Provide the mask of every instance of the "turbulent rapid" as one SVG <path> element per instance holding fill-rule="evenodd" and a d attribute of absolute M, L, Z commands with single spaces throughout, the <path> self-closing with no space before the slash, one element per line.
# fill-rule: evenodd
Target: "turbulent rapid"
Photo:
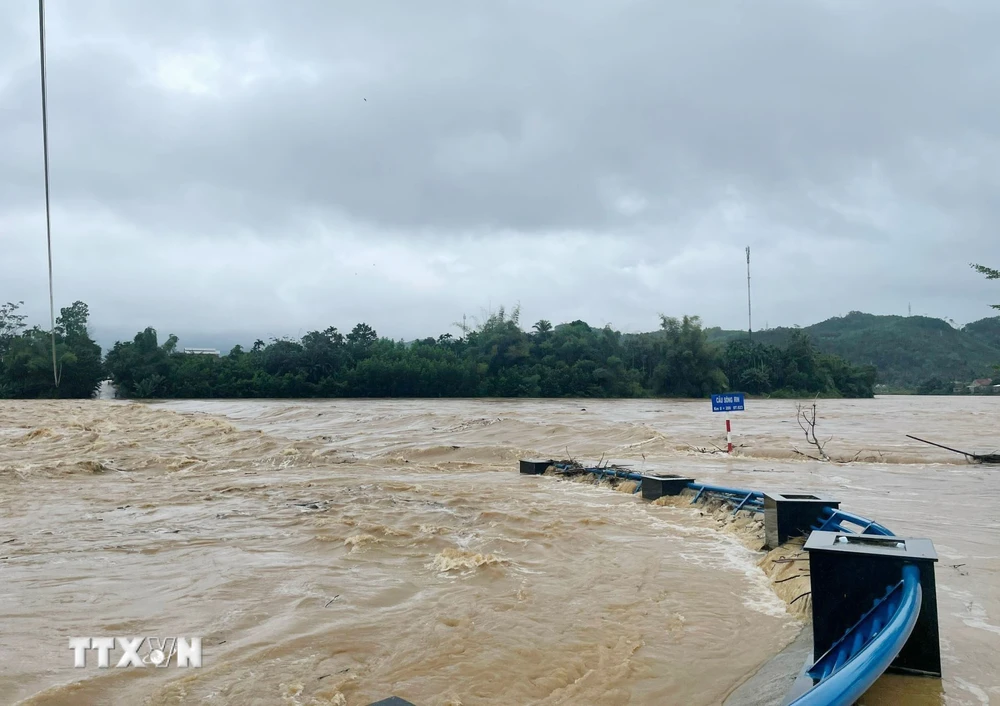
<path fill-rule="evenodd" d="M 733 414 L 735 455 L 717 453 L 726 440 L 723 419 L 704 401 L 200 401 L 154 404 L 0 401 L 0 576 L 3 580 L 0 702 L 34 704 L 169 703 L 363 705 L 396 694 L 421 706 L 492 704 L 717 704 L 799 634 L 803 624 L 762 569 L 762 552 L 696 505 L 645 503 L 634 495 L 589 484 L 518 475 L 517 460 L 524 457 L 607 459 L 736 487 L 823 492 L 904 535 L 932 538 L 938 551 L 938 599 L 945 673 L 943 681 L 884 678 L 862 703 L 987 704 L 1000 698 L 1000 519 L 1000 469 L 968 465 L 961 457 L 905 438 L 906 432 L 970 450 L 991 451 L 1000 399 L 892 397 L 861 401 L 820 401 L 817 430 L 835 464 L 813 461 L 790 401 L 748 401 L 748 412 Z M 202 669 L 74 669 L 70 636 L 151 634 L 202 636 Z"/>

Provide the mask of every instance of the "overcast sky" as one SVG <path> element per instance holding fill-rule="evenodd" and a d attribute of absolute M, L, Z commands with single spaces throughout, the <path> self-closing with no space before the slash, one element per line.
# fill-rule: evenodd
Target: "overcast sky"
<path fill-rule="evenodd" d="M 745 246 L 752 247 L 754 326 L 805 325 L 854 310 L 949 317 L 961 323 L 989 316 L 1000 289 L 968 268 L 970 260 L 1000 266 L 1000 5 L 994 0 L 801 0 L 737 2 L 642 0 L 365 0 L 48 0 L 46 8 L 56 307 L 84 299 L 102 344 L 150 325 L 189 344 L 285 335 L 364 321 L 394 339 L 438 334 L 492 306 L 522 304 L 522 323 L 577 319 L 631 331 L 655 329 L 658 314 L 699 314 L 707 326 L 746 327 Z M 2 0 L 0 9 L 0 301 L 24 299 L 33 321 L 47 326 L 47 300 L 36 0 Z"/>

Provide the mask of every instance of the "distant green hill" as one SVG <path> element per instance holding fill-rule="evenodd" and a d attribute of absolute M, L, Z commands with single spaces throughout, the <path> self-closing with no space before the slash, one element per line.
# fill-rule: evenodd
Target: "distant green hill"
<path fill-rule="evenodd" d="M 996 376 L 994 366 L 1000 363 L 1000 317 L 987 318 L 957 329 L 940 319 L 918 316 L 883 316 L 851 311 L 847 316 L 834 318 L 800 329 L 810 335 L 820 351 L 838 355 L 857 365 L 874 365 L 878 370 L 878 382 L 894 388 L 915 389 L 921 382 L 935 377 L 942 380 L 967 382 L 977 378 Z M 784 346 L 793 328 L 777 328 L 753 333 L 754 341 Z M 705 329 L 711 341 L 723 342 L 748 336 L 745 331 L 729 331 L 717 328 Z"/>
<path fill-rule="evenodd" d="M 1000 348 L 1000 316 L 980 320 L 969 324 L 964 327 L 963 331 L 983 343 L 994 348 Z"/>

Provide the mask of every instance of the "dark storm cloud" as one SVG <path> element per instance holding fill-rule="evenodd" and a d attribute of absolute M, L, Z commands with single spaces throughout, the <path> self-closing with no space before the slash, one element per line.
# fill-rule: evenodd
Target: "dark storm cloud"
<path fill-rule="evenodd" d="M 367 294 L 372 309 L 356 316 L 382 316 L 387 325 L 440 327 L 455 314 L 425 312 L 445 301 L 532 299 L 538 308 L 644 326 L 663 308 L 702 313 L 707 322 L 739 325 L 732 300 L 739 297 L 737 276 L 729 288 L 706 284 L 705 268 L 739 267 L 743 244 L 752 243 L 761 260 L 760 295 L 773 323 L 805 323 L 854 308 L 905 311 L 907 302 L 933 291 L 951 311 L 931 312 L 970 319 L 987 288 L 968 273 L 968 259 L 999 260 L 1000 143 L 995 78 L 1000 75 L 1000 4 L 985 2 L 762 1 L 751 3 L 575 0 L 574 2 L 48 1 L 53 184 L 64 226 L 92 247 L 112 248 L 119 264 L 171 281 L 196 276 L 201 296 L 217 303 L 185 315 L 220 320 L 251 316 L 226 291 L 243 285 L 238 274 L 265 288 L 253 313 L 276 324 L 316 320 L 326 314 L 306 294 L 328 301 L 357 286 L 354 265 L 278 257 L 282 243 L 337 234 L 353 243 L 410 242 L 409 254 L 398 254 L 398 267 L 379 262 L 380 270 L 405 280 L 406 264 L 423 275 L 397 287 L 386 273 Z M 0 7 L 0 215 L 35 213 L 40 205 L 35 3 L 11 0 Z M 603 296 L 573 278 L 544 292 L 528 291 L 522 262 L 555 253 L 556 264 L 620 281 L 619 290 Z M 167 315 L 162 303 L 109 302 L 128 325 L 153 311 Z M 272 262 L 324 273 L 315 284 L 270 268 Z M 442 269 L 437 259 L 454 255 L 490 277 Z M 321 252 L 340 263 L 348 241 L 332 241 L 302 253 Z M 235 246 L 232 237 L 275 243 L 273 253 Z M 823 287 L 822 302 L 800 295 L 805 287 Z M 558 261 L 570 237 L 586 245 Z M 552 268 L 530 276 L 559 280 Z"/>
<path fill-rule="evenodd" d="M 621 3 L 495 3 L 323 2 L 51 3 L 53 144 L 74 157 L 60 159 L 60 187 L 78 197 L 118 203 L 137 217 L 185 218 L 279 222 L 312 207 L 391 227 L 559 229 L 601 229 L 681 218 L 693 209 L 712 207 L 730 187 L 791 223 L 837 214 L 810 200 L 809 191 L 843 195 L 853 179 L 877 164 L 905 194 L 951 200 L 932 186 L 937 165 L 924 147 L 970 149 L 981 136 L 995 137 L 998 11 L 989 3 L 959 6 L 892 3 L 826 4 L 788 1 L 746 4 L 641 2 Z M 151 65 L 185 52 L 200 53 L 221 65 L 204 77 L 218 97 L 166 91 L 149 77 Z M 36 68 L 29 65 L 17 72 L 7 91 L 18 126 L 35 120 Z M 614 204 L 631 193 L 647 204 L 639 216 Z M 240 88 L 240 74 L 269 68 L 256 84 Z M 261 67 L 245 57 L 255 41 Z"/>

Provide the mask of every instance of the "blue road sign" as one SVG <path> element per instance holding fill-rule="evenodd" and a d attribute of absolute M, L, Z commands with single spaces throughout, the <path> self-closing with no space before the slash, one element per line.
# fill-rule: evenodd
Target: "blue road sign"
<path fill-rule="evenodd" d="M 745 404 L 744 393 L 740 392 L 732 392 L 734 393 L 712 394 L 712 411 L 715 412 L 745 411 Z"/>

